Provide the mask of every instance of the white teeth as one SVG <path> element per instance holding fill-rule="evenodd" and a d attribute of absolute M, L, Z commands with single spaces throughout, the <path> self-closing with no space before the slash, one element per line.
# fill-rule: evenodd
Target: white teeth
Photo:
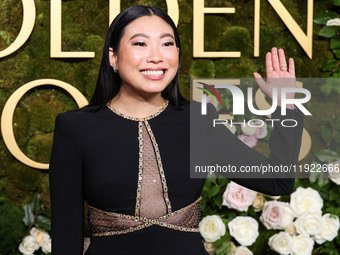
<path fill-rule="evenodd" d="M 147 70 L 146 71 L 142 71 L 140 72 L 144 75 L 151 76 L 161 76 L 165 73 L 164 72 L 163 70 L 159 70 L 155 71 L 157 70 L 153 71 Z"/>

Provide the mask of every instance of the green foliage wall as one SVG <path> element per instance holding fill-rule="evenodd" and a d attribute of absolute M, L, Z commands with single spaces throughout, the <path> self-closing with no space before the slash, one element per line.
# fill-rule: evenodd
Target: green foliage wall
<path fill-rule="evenodd" d="M 274 46 L 285 49 L 287 55 L 295 59 L 297 77 L 322 77 L 321 66 L 334 56 L 329 49 L 329 40 L 317 36 L 320 26 L 314 24 L 313 59 L 310 60 L 267 1 L 261 1 L 260 54 L 258 58 L 253 57 L 253 34 L 254 0 L 206 0 L 205 5 L 211 7 L 236 7 L 236 13 L 223 15 L 205 15 L 205 51 L 241 51 L 242 57 L 233 59 L 222 58 L 212 59 L 198 59 L 192 57 L 193 28 L 193 0 L 178 0 L 180 13 L 180 18 L 178 28 L 182 45 L 181 73 L 180 78 L 180 89 L 185 98 L 190 99 L 190 78 L 214 78 L 251 77 L 254 70 L 265 75 L 264 55 Z M 0 113 L 12 93 L 27 82 L 43 78 L 57 79 L 71 84 L 83 93 L 89 101 L 94 90 L 101 58 L 101 53 L 108 25 L 108 0 L 87 1 L 83 0 L 62 0 L 62 23 L 63 51 L 95 51 L 96 55 L 94 59 L 50 59 L 50 0 L 35 0 L 37 11 L 35 28 L 28 41 L 18 51 L 0 60 Z M 64 91 L 52 86 L 43 86 L 29 91 L 20 101 L 14 113 L 14 130 L 16 139 L 21 150 L 29 157 L 36 161 L 48 163 L 50 155 L 56 114 L 78 107 L 73 99 Z M 23 204 L 31 200 L 34 193 L 39 192 L 42 196 L 43 203 L 49 205 L 49 195 L 48 172 L 31 168 L 22 164 L 11 155 L 0 136 L 0 196 L 8 198 L 12 206 L 21 209 Z M 7 48 L 15 39 L 21 27 L 22 19 L 22 1 L 2 0 L 0 4 L 0 50 Z M 339 102 L 339 96 L 331 95 L 326 99 L 318 90 L 313 90 L 311 94 L 316 96 L 312 104 L 306 105 L 315 117 L 313 122 L 306 120 L 306 126 L 313 138 L 313 146 L 310 157 L 324 145 L 317 129 L 331 117 L 322 111 L 320 105 L 326 103 L 331 107 Z M 293 0 L 283 0 L 281 1 L 304 31 L 306 31 L 306 11 L 307 1 Z M 120 2 L 122 9 L 135 4 L 155 5 L 166 11 L 166 3 L 162 0 L 125 0 Z M 314 0 L 314 15 L 331 7 L 332 1 Z M 18 213 L 12 213 L 12 220 L 13 228 L 20 229 L 22 224 L 18 217 Z M 23 236 L 18 234 L 18 243 Z M 6 210 L 14 210 L 7 205 Z"/>

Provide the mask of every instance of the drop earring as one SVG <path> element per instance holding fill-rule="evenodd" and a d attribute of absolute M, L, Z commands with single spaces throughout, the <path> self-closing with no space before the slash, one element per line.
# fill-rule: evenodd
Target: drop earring
<path fill-rule="evenodd" d="M 116 63 L 115 65 L 114 63 L 113 69 L 116 74 L 118 70 L 117 69 Z"/>

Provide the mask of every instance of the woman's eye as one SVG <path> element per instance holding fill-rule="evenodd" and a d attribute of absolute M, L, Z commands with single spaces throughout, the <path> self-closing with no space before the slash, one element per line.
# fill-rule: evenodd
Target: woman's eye
<path fill-rule="evenodd" d="M 174 44 L 174 42 L 167 42 L 163 44 L 166 46 L 173 46 Z"/>
<path fill-rule="evenodd" d="M 143 42 L 137 42 L 132 45 L 140 46 L 144 46 L 147 45 Z"/>

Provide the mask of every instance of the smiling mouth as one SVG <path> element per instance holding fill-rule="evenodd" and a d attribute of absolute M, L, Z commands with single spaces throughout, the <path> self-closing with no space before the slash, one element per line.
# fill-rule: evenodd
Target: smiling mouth
<path fill-rule="evenodd" d="M 153 76 L 155 77 L 164 75 L 164 74 L 166 71 L 166 69 L 162 69 L 164 70 L 143 70 L 140 72 L 144 75 L 149 76 Z"/>

